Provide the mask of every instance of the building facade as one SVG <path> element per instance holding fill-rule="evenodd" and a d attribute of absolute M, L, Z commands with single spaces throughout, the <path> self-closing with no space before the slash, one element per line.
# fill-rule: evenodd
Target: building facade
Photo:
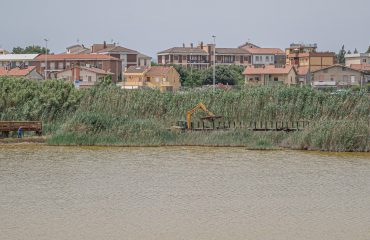
<path fill-rule="evenodd" d="M 334 65 L 329 67 L 318 70 L 312 72 L 312 86 L 316 88 L 346 88 L 354 86 L 360 86 L 364 81 L 364 73 L 361 71 L 340 65 Z"/>
<path fill-rule="evenodd" d="M 2 54 L 4 55 L 0 55 L 0 67 L 4 67 L 10 69 L 18 67 L 24 67 L 31 66 L 31 62 L 35 60 L 39 55 L 40 54 Z"/>
<path fill-rule="evenodd" d="M 104 71 L 112 73 L 112 81 L 117 83 L 122 72 L 122 67 L 121 60 L 108 55 L 98 54 L 56 54 L 54 55 L 40 55 L 33 60 L 33 61 L 29 63 L 33 66 L 36 66 L 37 72 L 44 74 L 47 70 L 47 78 L 57 78 L 57 73 L 72 68 L 76 66 L 85 67 L 92 67 L 104 70 Z M 47 67 L 45 68 L 46 61 L 47 59 Z"/>
<path fill-rule="evenodd" d="M 92 67 L 81 67 L 77 65 L 71 68 L 57 73 L 57 79 L 70 81 L 74 83 L 76 87 L 81 88 L 87 88 L 93 86 L 101 80 L 102 80 L 107 77 L 113 75 L 112 73 L 104 71 L 104 70 Z"/>
<path fill-rule="evenodd" d="M 345 57 L 345 63 L 347 67 L 348 67 L 354 64 L 370 64 L 370 53 L 359 53 L 357 54 L 346 54 Z"/>
<path fill-rule="evenodd" d="M 36 67 L 32 66 L 27 66 L 29 67 L 16 67 L 11 69 L 4 67 L 0 67 L 0 77 L 17 77 L 26 78 L 32 80 L 42 80 L 43 78 L 43 76 L 36 71 Z"/>
<path fill-rule="evenodd" d="M 247 67 L 243 73 L 245 77 L 245 84 L 255 86 L 264 85 L 268 86 L 283 85 L 296 85 L 300 83 L 297 80 L 297 73 L 293 66 L 282 66 L 268 65 L 266 66 L 254 67 L 256 66 Z"/>
<path fill-rule="evenodd" d="M 132 67 L 128 68 L 125 74 L 125 80 L 120 86 L 124 89 L 138 89 L 147 88 L 158 89 L 163 92 L 169 91 L 170 92 L 177 91 L 181 87 L 180 78 L 179 74 L 174 67 L 164 66 L 139 67 Z"/>

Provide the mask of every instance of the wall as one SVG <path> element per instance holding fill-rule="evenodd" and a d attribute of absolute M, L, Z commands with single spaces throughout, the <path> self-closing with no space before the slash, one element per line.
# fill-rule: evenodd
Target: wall
<path fill-rule="evenodd" d="M 361 80 L 362 80 L 363 74 L 360 72 L 343 67 L 337 66 L 338 67 L 333 67 L 328 69 L 324 69 L 317 72 L 313 73 L 313 81 L 321 81 L 336 82 L 337 84 L 344 85 L 356 85 L 360 84 Z M 351 81 L 354 80 L 354 82 Z"/>

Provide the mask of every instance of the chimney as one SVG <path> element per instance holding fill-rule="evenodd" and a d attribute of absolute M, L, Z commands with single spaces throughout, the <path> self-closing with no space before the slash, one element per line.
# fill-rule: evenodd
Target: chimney
<path fill-rule="evenodd" d="M 80 75 L 80 67 L 78 63 L 76 66 L 76 80 L 80 80 L 81 82 Z"/>
<path fill-rule="evenodd" d="M 192 42 L 190 45 L 192 49 L 194 45 L 193 44 Z"/>
<path fill-rule="evenodd" d="M 105 40 L 103 44 L 104 49 L 107 47 L 106 42 Z"/>
<path fill-rule="evenodd" d="M 183 43 L 183 48 L 185 48 L 185 43 Z"/>
<path fill-rule="evenodd" d="M 200 44 L 201 48 L 202 50 L 204 45 L 203 41 L 202 40 Z"/>

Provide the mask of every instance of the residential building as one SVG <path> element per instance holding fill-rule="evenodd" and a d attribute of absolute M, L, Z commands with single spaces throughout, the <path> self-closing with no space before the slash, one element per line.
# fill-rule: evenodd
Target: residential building
<path fill-rule="evenodd" d="M 117 82 L 121 75 L 122 71 L 122 67 L 121 60 L 114 57 L 102 54 L 57 54 L 53 55 L 47 55 L 47 78 L 57 78 L 57 73 L 72 68 L 76 66 L 85 67 L 92 67 L 104 70 L 104 71 L 112 73 L 112 81 Z M 45 73 L 45 65 L 46 55 L 39 55 L 29 64 L 36 66 L 38 73 Z"/>
<path fill-rule="evenodd" d="M 183 47 L 176 47 L 172 48 L 162 51 L 157 54 L 158 58 L 158 64 L 163 65 L 180 65 L 187 68 L 202 69 L 206 69 L 213 65 L 213 62 L 216 61 L 216 65 L 231 65 L 246 66 L 251 63 L 251 54 L 247 51 L 242 48 L 218 48 L 213 44 L 205 44 L 204 45 L 202 41 L 196 48 L 192 43 L 188 48 L 183 43 Z M 216 58 L 215 60 L 214 54 L 216 54 Z"/>
<path fill-rule="evenodd" d="M 170 66 L 160 66 L 142 67 L 138 67 L 130 66 L 125 73 L 125 81 L 122 83 L 120 83 L 123 89 L 134 89 L 151 88 L 158 89 L 163 92 L 168 91 L 177 91 L 181 87 L 180 78 L 179 74 L 174 67 Z"/>
<path fill-rule="evenodd" d="M 78 44 L 76 45 L 74 45 L 66 48 L 67 51 L 64 53 L 71 54 L 90 54 L 91 52 L 91 50 L 87 48 L 82 44 L 83 45 Z"/>
<path fill-rule="evenodd" d="M 353 86 L 357 86 L 361 85 L 364 81 L 364 73 L 361 71 L 337 64 L 332 66 L 331 66 L 318 70 L 312 72 L 313 76 L 312 77 L 312 86 L 316 88 L 326 88 L 330 87 L 333 88 L 347 88 Z"/>
<path fill-rule="evenodd" d="M 109 55 L 110 56 L 120 59 L 122 63 L 122 70 L 123 72 L 128 68 L 132 66 L 150 66 L 151 64 L 151 57 L 142 54 L 135 50 L 132 50 L 115 44 L 106 44 L 106 42 L 102 43 L 104 44 L 96 44 L 92 45 L 91 50 L 92 53 Z"/>
<path fill-rule="evenodd" d="M 32 66 L 27 66 L 29 67 L 17 67 L 10 69 L 6 67 L 0 67 L 0 77 L 20 77 L 29 79 L 34 80 L 42 80 L 43 78 L 43 76 L 36 71 L 36 67 Z"/>
<path fill-rule="evenodd" d="M 205 50 L 199 47 L 187 47 L 186 48 L 184 44 L 183 47 L 175 47 L 162 51 L 157 54 L 158 60 L 158 64 L 163 65 L 180 65 L 187 68 L 202 69 L 207 69 L 210 65 L 211 60 L 210 59 L 212 54 L 209 53 Z"/>
<path fill-rule="evenodd" d="M 291 44 L 289 48 L 286 49 L 286 64 L 294 66 L 298 69 L 302 67 L 308 68 L 310 72 L 314 71 L 334 65 L 336 62 L 336 54 L 332 52 L 317 52 L 317 44 Z"/>
<path fill-rule="evenodd" d="M 40 54 L 2 54 L 4 55 L 0 55 L 0 67 L 6 67 L 9 69 L 19 67 L 25 67 L 30 66 L 30 63 Z"/>
<path fill-rule="evenodd" d="M 113 75 L 113 74 L 104 70 L 92 67 L 80 66 L 77 65 L 75 66 L 60 72 L 57 72 L 57 79 L 66 80 L 73 82 L 78 88 L 87 88 L 93 86 L 101 80 L 109 76 Z"/>
<path fill-rule="evenodd" d="M 364 73 L 364 78 L 365 82 L 370 82 L 370 64 L 352 64 L 351 63 L 350 68 L 361 71 Z"/>
<path fill-rule="evenodd" d="M 305 85 L 309 85 L 311 82 L 311 74 L 310 70 L 308 66 L 303 66 L 301 67 L 294 67 L 297 73 L 298 81 L 301 84 Z"/>
<path fill-rule="evenodd" d="M 301 53 L 305 53 L 316 52 L 317 50 L 317 44 L 309 44 L 293 43 L 289 45 L 291 46 L 287 48 L 286 47 L 285 52 L 287 57 L 287 61 L 286 64 L 291 65 L 288 56 L 291 54 Z"/>
<path fill-rule="evenodd" d="M 251 64 L 256 66 L 269 65 L 285 65 L 285 52 L 278 48 L 257 48 L 253 47 L 253 48 L 248 47 L 244 47 L 240 49 L 243 49 L 250 53 L 251 59 Z"/>
<path fill-rule="evenodd" d="M 265 66 L 261 66 L 257 67 L 255 66 L 251 66 L 246 68 L 243 73 L 245 77 L 245 84 L 254 86 L 263 85 L 282 85 L 284 84 L 289 86 L 298 84 L 297 79 L 297 73 L 293 66 L 285 66 L 267 65 Z"/>
<path fill-rule="evenodd" d="M 370 64 L 370 53 L 358 53 L 356 54 L 346 54 L 345 57 L 345 63 L 347 67 L 348 67 L 354 64 Z"/>

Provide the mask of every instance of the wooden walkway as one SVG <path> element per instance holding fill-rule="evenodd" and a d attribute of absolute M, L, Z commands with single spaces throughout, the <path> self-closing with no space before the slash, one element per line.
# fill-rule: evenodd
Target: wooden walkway
<path fill-rule="evenodd" d="M 23 132 L 28 131 L 34 132 L 38 135 L 40 136 L 42 133 L 42 122 L 36 121 L 0 121 L 0 132 L 1 132 L 3 136 L 8 137 L 10 132 L 14 132 L 18 131 L 19 128 L 22 128 Z"/>
<path fill-rule="evenodd" d="M 212 122 L 206 123 L 203 121 L 201 122 L 192 122 L 192 131 L 209 131 L 218 130 L 241 129 L 247 129 L 251 131 L 263 132 L 264 131 L 283 131 L 288 132 L 301 131 L 310 126 L 310 121 L 252 121 L 246 122 L 226 121 Z"/>

